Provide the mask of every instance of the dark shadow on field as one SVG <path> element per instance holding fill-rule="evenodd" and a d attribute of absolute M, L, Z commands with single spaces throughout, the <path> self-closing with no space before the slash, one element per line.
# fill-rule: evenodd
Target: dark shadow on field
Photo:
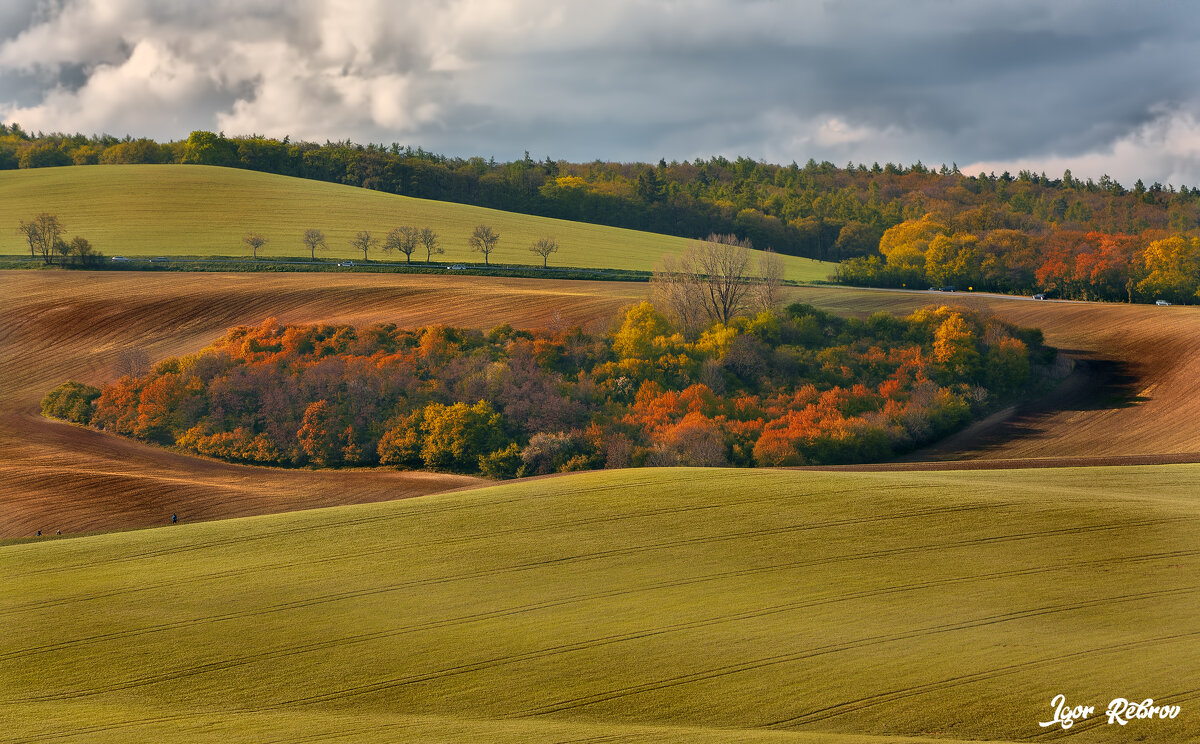
<path fill-rule="evenodd" d="M 981 458 L 1015 441 L 1040 435 L 1046 430 L 1048 422 L 1063 412 L 1109 410 L 1132 407 L 1146 400 L 1137 394 L 1140 382 L 1128 363 L 1113 360 L 1096 358 L 1080 350 L 1062 349 L 1060 353 L 1074 362 L 1073 370 L 1059 385 L 1046 394 L 996 413 L 930 446 L 907 453 L 890 462 L 926 462 Z"/>

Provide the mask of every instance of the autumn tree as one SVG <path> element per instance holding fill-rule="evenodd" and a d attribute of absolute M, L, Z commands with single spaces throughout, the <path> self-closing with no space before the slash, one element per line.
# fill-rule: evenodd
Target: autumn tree
<path fill-rule="evenodd" d="M 1138 289 L 1143 295 L 1169 298 L 1173 301 L 1187 301 L 1197 297 L 1197 283 L 1200 276 L 1200 238 L 1177 235 L 1151 242 L 1146 248 L 1143 257 L 1147 276 L 1138 283 Z"/>
<path fill-rule="evenodd" d="M 440 247 L 437 233 L 431 227 L 424 227 L 419 230 L 418 239 L 426 254 L 426 262 L 430 263 L 432 255 L 444 254 L 444 249 Z"/>
<path fill-rule="evenodd" d="M 308 459 L 318 465 L 327 466 L 338 464 L 342 458 L 336 428 L 336 419 L 334 410 L 327 400 L 320 400 L 309 404 L 305 409 L 300 429 L 296 432 L 299 446 Z"/>
<path fill-rule="evenodd" d="M 533 242 L 529 250 L 543 258 L 543 267 L 546 268 L 548 264 L 548 256 L 558 251 L 559 246 L 556 240 L 551 237 L 542 237 Z"/>
<path fill-rule="evenodd" d="M 938 234 L 929 239 L 925 253 L 925 274 L 934 285 L 971 283 L 980 276 L 983 257 L 979 250 L 977 236 L 969 233 L 960 232 L 952 235 Z"/>
<path fill-rule="evenodd" d="M 369 250 L 374 247 L 376 240 L 369 231 L 358 231 L 356 236 L 350 241 L 354 249 L 363 251 L 363 261 L 366 263 Z"/>
<path fill-rule="evenodd" d="M 256 232 L 250 232 L 242 240 L 248 248 L 252 251 L 252 256 L 256 261 L 257 257 L 257 251 L 268 242 L 267 238 L 261 234 Z"/>
<path fill-rule="evenodd" d="M 310 251 L 310 257 L 315 261 L 315 250 L 319 248 L 324 249 L 328 248 L 325 236 L 323 232 L 317 229 L 310 228 L 305 231 L 303 238 L 303 242 Z"/>
<path fill-rule="evenodd" d="M 427 468 L 463 472 L 475 472 L 479 466 L 479 458 L 507 446 L 508 441 L 503 432 L 503 422 L 500 414 L 496 413 L 489 403 L 481 400 L 472 407 L 462 402 L 447 406 L 435 402 L 424 409 L 422 428 L 424 439 L 421 455 Z"/>
<path fill-rule="evenodd" d="M 406 263 L 411 264 L 411 256 L 417 248 L 420 238 L 420 232 L 416 227 L 406 225 L 391 230 L 384 241 L 383 250 L 388 253 L 394 250 L 406 256 Z"/>
<path fill-rule="evenodd" d="M 889 266 L 899 268 L 924 268 L 927 250 L 934 237 L 949 233 L 949 229 L 932 215 L 927 214 L 919 219 L 902 222 L 884 232 L 879 244 L 879 251 L 887 260 Z"/>
<path fill-rule="evenodd" d="M 494 251 L 501 235 L 497 233 L 488 225 L 480 224 L 475 228 L 468 241 L 472 251 L 483 253 L 485 260 L 485 265 L 488 265 L 490 253 Z"/>

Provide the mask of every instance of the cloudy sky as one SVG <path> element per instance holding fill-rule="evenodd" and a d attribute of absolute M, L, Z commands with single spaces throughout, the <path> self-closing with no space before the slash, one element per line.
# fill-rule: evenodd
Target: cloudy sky
<path fill-rule="evenodd" d="M 965 171 L 1031 168 L 1058 176 L 1067 167 L 1078 177 L 1200 185 L 1200 9 L 1185 0 L 1150 3 L 1070 0 L 826 0 L 0 0 L 0 119 L 31 129 L 183 139 L 194 128 L 307 139 L 411 144 L 451 155 L 518 158 L 527 150 L 538 159 L 649 161 L 743 155 L 772 162 L 834 161 L 956 163 Z"/>

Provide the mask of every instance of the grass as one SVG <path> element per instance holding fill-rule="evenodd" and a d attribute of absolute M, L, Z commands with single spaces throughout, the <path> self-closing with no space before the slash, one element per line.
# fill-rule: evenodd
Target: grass
<path fill-rule="evenodd" d="M 28 247 L 15 229 L 19 221 L 44 211 L 57 213 L 70 235 L 82 235 L 107 256 L 226 256 L 240 253 L 245 233 L 259 231 L 271 241 L 259 253 L 266 258 L 309 257 L 301 238 L 308 227 L 324 231 L 330 249 L 317 254 L 319 258 L 363 260 L 349 242 L 361 230 L 369 230 L 381 240 L 392 228 L 407 224 L 432 227 L 439 235 L 446 254 L 434 258 L 441 264 L 480 261 L 483 256 L 470 250 L 466 240 L 476 225 L 486 222 L 498 231 L 502 239 L 489 262 L 508 265 L 540 265 L 542 260 L 527 249 L 536 238 L 554 236 L 562 246 L 549 265 L 650 271 L 663 254 L 681 252 L 690 241 L 683 238 L 519 214 L 445 202 L 416 199 L 347 186 L 249 171 L 203 166 L 155 165 L 122 165 L 0 171 L 0 226 L 11 225 L 12 230 L 0 229 L 0 254 L 28 254 Z M 835 264 L 784 256 L 788 280 L 827 280 Z M 389 257 L 378 251 L 371 258 Z"/>
<path fill-rule="evenodd" d="M 1025 739 L 1042 735 L 1055 693 L 1103 709 L 1112 697 L 1152 698 L 1184 708 L 1175 721 L 1137 721 L 1121 730 L 1091 721 L 1071 729 L 1078 741 L 1191 741 L 1200 735 L 1194 672 L 1200 662 L 1200 542 L 1195 487 L 1200 465 L 1043 471 L 888 473 L 703 470 L 650 470 L 589 473 L 408 500 L 0 547 L 0 715 L 7 741 L 637 741 L 887 742 Z"/>

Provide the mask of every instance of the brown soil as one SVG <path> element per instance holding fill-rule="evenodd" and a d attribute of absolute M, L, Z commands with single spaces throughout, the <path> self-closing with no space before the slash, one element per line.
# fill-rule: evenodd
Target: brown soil
<path fill-rule="evenodd" d="M 124 348 L 141 347 L 155 360 L 200 349 L 234 325 L 260 322 L 271 315 L 286 323 L 335 322 L 363 324 L 382 320 L 410 326 L 437 323 L 486 328 L 505 322 L 529 327 L 556 323 L 606 325 L 620 306 L 644 294 L 645 284 L 496 280 L 478 277 L 304 274 L 218 274 L 0 271 L 0 515 L 0 537 L 83 532 L 166 524 L 174 512 L 185 522 L 417 496 L 482 483 L 480 479 L 456 475 L 370 470 L 324 472 L 241 466 L 194 457 L 42 418 L 38 402 L 49 389 L 70 378 L 95 384 L 113 379 L 115 358 Z"/>

